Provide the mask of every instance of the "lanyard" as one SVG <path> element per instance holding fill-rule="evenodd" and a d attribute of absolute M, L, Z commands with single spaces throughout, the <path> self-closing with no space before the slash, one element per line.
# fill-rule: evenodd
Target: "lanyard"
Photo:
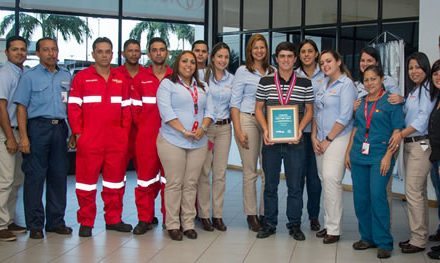
<path fill-rule="evenodd" d="M 278 74 L 279 73 L 275 72 L 274 77 L 274 82 L 275 82 L 278 94 L 278 99 L 281 105 L 285 105 L 288 104 L 291 95 L 294 89 L 296 82 L 296 75 L 293 71 L 293 75 L 291 81 L 289 85 L 289 88 L 285 97 L 284 98 L 284 93 L 282 89 L 281 90 L 281 85 L 279 80 L 278 78 Z"/>
<path fill-rule="evenodd" d="M 366 126 L 365 141 L 367 141 L 369 136 L 369 129 L 370 129 L 373 112 L 375 111 L 377 102 L 380 99 L 384 92 L 382 89 L 379 94 L 378 98 L 373 104 L 369 113 L 368 112 L 368 104 L 366 99 L 365 98 L 364 109 L 364 115 L 366 122 Z"/>
<path fill-rule="evenodd" d="M 190 87 L 185 84 L 179 79 L 179 83 L 186 88 L 189 92 L 192 98 L 194 107 L 194 114 L 197 115 L 198 113 L 198 95 L 197 86 L 195 83 L 193 86 L 193 92 L 191 89 L 191 87 Z"/>

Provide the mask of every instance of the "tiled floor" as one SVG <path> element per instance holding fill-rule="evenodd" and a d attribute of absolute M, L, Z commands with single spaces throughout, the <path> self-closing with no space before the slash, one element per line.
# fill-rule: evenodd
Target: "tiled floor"
<path fill-rule="evenodd" d="M 77 202 L 74 193 L 74 177 L 69 175 L 68 200 L 66 216 L 67 225 L 74 227 L 74 235 L 66 237 L 51 233 L 47 234 L 44 240 L 30 240 L 26 234 L 20 235 L 17 242 L 0 242 L 0 262 L 7 262 L 160 262 L 207 262 L 211 263 L 220 262 L 288 262 L 309 263 L 358 262 L 362 263 L 373 262 L 380 262 L 376 257 L 376 249 L 365 251 L 355 251 L 350 247 L 354 241 L 358 240 L 357 225 L 352 202 L 352 194 L 348 192 L 344 193 L 344 200 L 343 233 L 341 241 L 336 244 L 326 245 L 322 244 L 322 240 L 315 237 L 315 233 L 309 230 L 307 216 L 303 216 L 303 229 L 306 235 L 306 241 L 300 242 L 293 240 L 286 229 L 285 206 L 286 188 L 283 180 L 280 185 L 280 213 L 277 234 L 264 240 L 256 239 L 256 235 L 248 230 L 242 210 L 241 185 L 241 172 L 228 171 L 227 180 L 227 189 L 224 210 L 224 218 L 229 230 L 225 232 L 206 232 L 198 227 L 199 238 L 195 240 L 186 239 L 182 242 L 171 241 L 165 231 L 159 226 L 142 236 L 137 236 L 130 234 L 105 231 L 102 212 L 102 202 L 98 195 L 98 215 L 92 238 L 81 238 L 77 236 L 79 226 L 76 221 Z M 395 240 L 395 249 L 391 258 L 382 262 L 417 263 L 422 262 L 431 262 L 424 252 L 406 256 L 401 254 L 397 246 L 397 242 L 408 238 L 407 214 L 405 210 L 405 203 L 394 199 L 393 210 L 393 233 Z M 129 171 L 125 199 L 124 220 L 135 225 L 137 220 L 133 191 L 136 182 L 134 173 Z M 436 215 L 436 209 L 430 209 L 430 228 L 431 232 L 435 230 L 437 222 Z M 19 212 L 18 223 L 24 223 L 23 212 Z M 18 211 L 23 211 L 21 206 Z"/>

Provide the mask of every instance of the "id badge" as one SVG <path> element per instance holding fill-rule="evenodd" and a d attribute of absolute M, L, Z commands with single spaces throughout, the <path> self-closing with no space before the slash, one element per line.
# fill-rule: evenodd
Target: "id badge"
<path fill-rule="evenodd" d="M 365 155 L 368 155 L 369 153 L 370 144 L 368 142 L 364 142 L 362 145 L 361 153 Z"/>
<path fill-rule="evenodd" d="M 429 147 L 428 143 L 425 141 L 420 141 L 420 143 L 419 143 L 423 151 L 426 151 Z"/>
<path fill-rule="evenodd" d="M 62 91 L 61 94 L 61 98 L 63 103 L 67 103 L 67 92 L 66 91 Z"/>

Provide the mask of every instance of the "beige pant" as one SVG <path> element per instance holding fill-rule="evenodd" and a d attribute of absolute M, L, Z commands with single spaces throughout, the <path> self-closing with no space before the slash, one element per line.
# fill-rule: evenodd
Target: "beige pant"
<path fill-rule="evenodd" d="M 212 168 L 212 215 L 216 218 L 222 218 L 225 187 L 226 172 L 231 141 L 231 124 L 223 125 L 216 125 L 214 124 L 209 127 L 207 134 L 209 141 L 214 144 L 214 148 L 208 151 L 198 183 L 197 197 L 198 203 L 198 214 L 200 218 L 210 218 L 211 189 L 210 179 L 209 175 Z"/>
<path fill-rule="evenodd" d="M 426 245 L 428 237 L 428 210 L 427 187 L 427 179 L 431 168 L 431 164 L 429 160 L 431 149 L 429 148 L 424 152 L 420 146 L 420 142 L 404 143 L 404 160 L 406 173 L 405 182 L 405 193 L 407 201 L 409 224 L 411 233 L 410 242 L 413 245 L 424 248 Z M 429 143 L 427 139 L 423 142 Z"/>
<path fill-rule="evenodd" d="M 261 165 L 261 158 L 262 136 L 261 129 L 256 120 L 255 117 L 245 113 L 240 113 L 241 130 L 248 135 L 249 149 L 242 148 L 237 138 L 236 141 L 241 159 L 243 170 L 243 199 L 244 211 L 246 215 L 264 215 L 264 204 L 263 200 L 264 186 L 264 173 L 257 173 L 257 161 L 260 160 L 260 167 Z M 261 180 L 260 203 L 259 210 L 257 213 L 257 191 L 256 184 L 259 174 L 261 176 Z"/>
<path fill-rule="evenodd" d="M 181 225 L 184 231 L 194 228 L 194 220 L 196 215 L 195 202 L 196 198 L 197 184 L 207 151 L 207 145 L 200 148 L 192 149 L 187 149 L 181 148 L 169 143 L 159 134 L 157 141 L 158 154 L 164 169 L 165 175 L 167 182 L 165 186 L 166 227 L 168 230 L 173 229 L 179 229 Z"/>
<path fill-rule="evenodd" d="M 8 225 L 14 222 L 16 207 L 17 193 L 19 188 L 23 183 L 24 179 L 24 175 L 21 169 L 22 159 L 21 153 L 11 154 L 7 151 L 5 144 L 6 138 L 1 127 L 0 130 L 0 229 L 6 229 Z M 17 143 L 19 140 L 18 130 L 12 130 L 17 141 Z"/>
<path fill-rule="evenodd" d="M 346 135 L 337 137 L 328 147 L 324 154 L 320 155 L 316 155 L 316 157 L 318 172 L 322 185 L 324 206 L 324 227 L 329 235 L 341 235 L 341 224 L 343 211 L 342 194 L 342 180 L 345 173 L 345 153 L 350 137 L 350 133 L 346 134 Z"/>

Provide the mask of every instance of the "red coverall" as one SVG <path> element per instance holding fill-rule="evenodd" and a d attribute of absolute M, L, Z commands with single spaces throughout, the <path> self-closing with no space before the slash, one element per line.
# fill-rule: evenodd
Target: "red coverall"
<path fill-rule="evenodd" d="M 77 142 L 76 163 L 76 190 L 79 206 L 77 217 L 79 223 L 84 226 L 93 227 L 96 214 L 96 199 L 97 183 L 99 175 L 102 169 L 103 183 L 103 189 L 101 195 L 104 202 L 104 216 L 106 224 L 116 224 L 121 222 L 125 181 L 125 176 L 128 145 L 128 135 L 131 122 L 130 100 L 128 86 L 124 81 L 124 77 L 114 69 L 110 70 L 110 75 L 107 81 L 95 71 L 94 65 L 79 72 L 73 80 L 68 102 L 68 119 L 73 134 L 80 136 Z"/>
<path fill-rule="evenodd" d="M 139 222 L 140 221 L 151 223 L 154 216 L 154 207 L 155 199 L 161 189 L 161 210 L 163 217 L 163 222 L 165 222 L 165 209 L 163 191 L 166 182 L 162 166 L 157 153 L 156 141 L 161 124 L 160 114 L 156 102 L 156 93 L 159 86 L 160 82 L 154 74 L 150 65 L 149 69 L 141 67 L 138 73 L 132 80 L 133 85 L 131 91 L 132 113 L 135 129 L 134 165 L 138 176 L 137 186 L 135 190 L 135 196 Z M 165 77 L 172 73 L 171 68 L 167 67 Z"/>

